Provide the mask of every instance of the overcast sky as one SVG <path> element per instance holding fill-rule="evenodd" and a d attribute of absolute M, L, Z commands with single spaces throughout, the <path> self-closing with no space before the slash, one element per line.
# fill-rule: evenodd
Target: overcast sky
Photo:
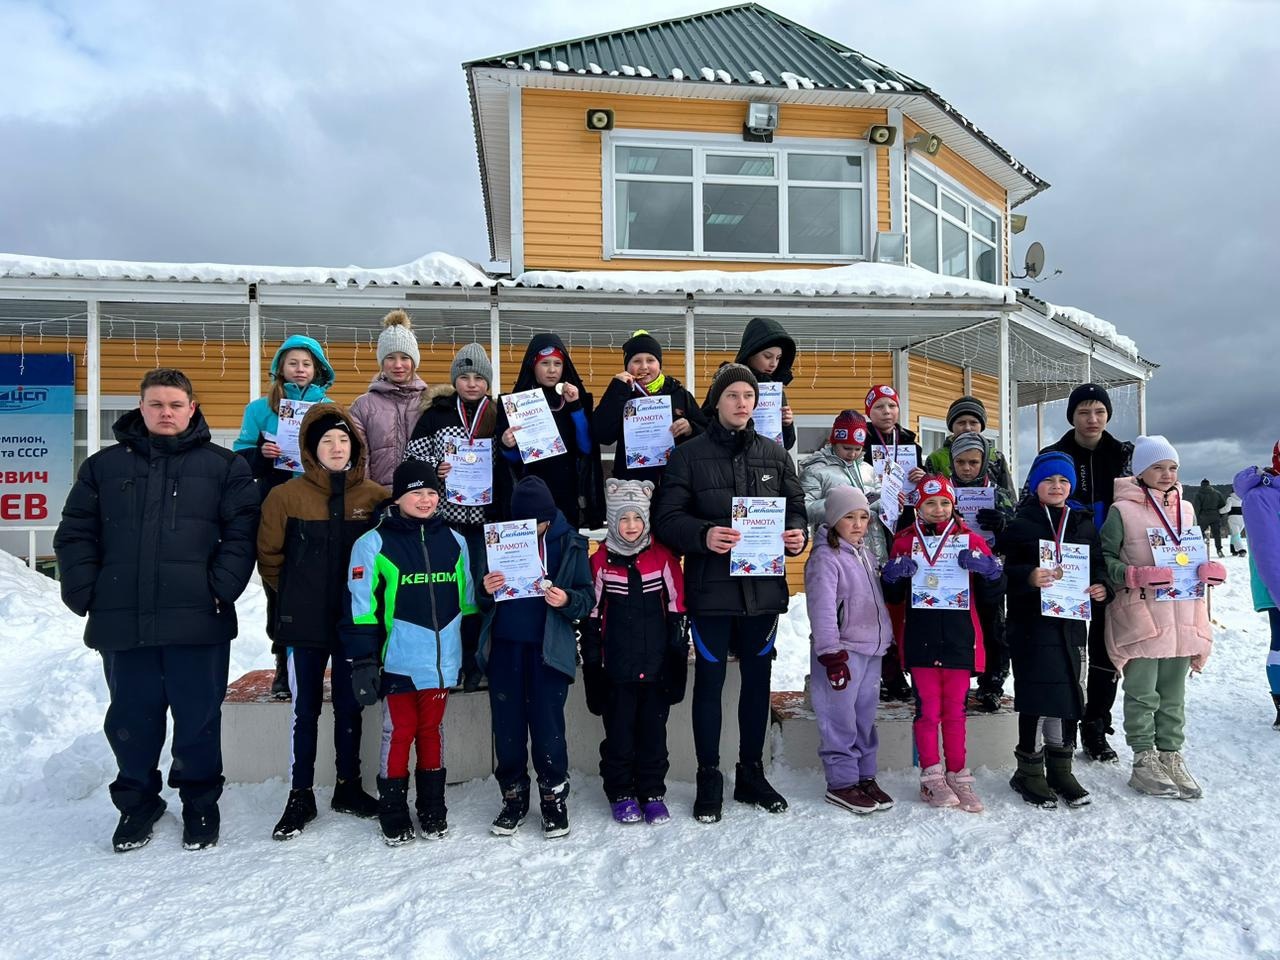
<path fill-rule="evenodd" d="M 323 265 L 393 265 L 439 249 L 487 263 L 488 248 L 462 61 L 715 7 L 716 0 L 611 4 L 546 0 L 452 4 L 364 2 L 34 3 L 0 0 L 0 251 L 59 257 Z M 1113 322 L 1161 366 L 1148 394 L 1149 430 L 1166 433 L 1182 452 L 1184 480 L 1226 481 L 1241 464 L 1262 461 L 1280 432 L 1275 396 L 1280 196 L 1272 171 L 1280 154 L 1276 101 L 1280 88 L 1280 4 L 1269 2 L 894 2 L 864 3 L 773 0 L 770 7 L 930 85 L 1054 186 L 1019 209 L 1030 221 L 1013 250 L 1017 262 L 1031 239 L 1048 249 L 1047 273 L 1064 272 L 1033 290 L 1044 299 L 1083 307 Z M 1136 431 L 1132 396 L 1117 398 L 1116 433 L 1128 438 Z M 1051 434 L 1067 429 L 1061 405 L 1046 416 Z"/>

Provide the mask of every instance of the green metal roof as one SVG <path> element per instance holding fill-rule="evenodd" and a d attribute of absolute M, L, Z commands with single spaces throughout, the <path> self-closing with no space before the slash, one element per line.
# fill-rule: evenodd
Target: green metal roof
<path fill-rule="evenodd" d="M 684 17 L 480 59 L 463 65 L 467 68 L 484 66 L 618 76 L 638 76 L 800 88 L 827 87 L 862 89 L 868 91 L 925 92 L 928 87 L 845 46 L 781 16 L 756 3 L 746 3 Z"/>

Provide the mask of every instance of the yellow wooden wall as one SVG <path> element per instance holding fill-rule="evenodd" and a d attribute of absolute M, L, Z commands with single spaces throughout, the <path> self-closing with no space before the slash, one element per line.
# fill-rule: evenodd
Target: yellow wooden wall
<path fill-rule="evenodd" d="M 913 353 L 909 358 L 909 416 L 907 426 L 919 433 L 919 421 L 922 416 L 944 420 L 951 402 L 964 394 L 964 379 L 962 367 L 930 359 Z M 971 378 L 973 394 L 983 401 L 988 413 L 988 428 L 999 429 L 998 379 L 984 374 L 974 373 Z M 925 450 L 926 456 L 933 451 Z"/>
<path fill-rule="evenodd" d="M 522 114 L 524 263 L 526 269 L 705 269 L 748 270 L 768 267 L 814 267 L 814 263 L 757 262 L 690 260 L 639 260 L 634 257 L 603 261 L 602 159 L 601 135 L 585 130 L 585 110 L 593 107 L 614 109 L 616 129 L 692 131 L 720 134 L 741 134 L 745 105 L 740 101 L 717 101 L 528 89 L 522 90 Z M 776 137 L 863 140 L 870 124 L 887 122 L 886 111 L 782 104 Z M 879 229 L 889 230 L 890 220 L 888 149 L 879 149 L 876 158 L 876 200 Z"/>

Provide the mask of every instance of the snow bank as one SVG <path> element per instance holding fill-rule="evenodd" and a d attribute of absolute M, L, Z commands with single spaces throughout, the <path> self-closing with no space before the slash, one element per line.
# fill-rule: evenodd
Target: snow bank
<path fill-rule="evenodd" d="M 915 267 L 890 264 L 861 262 L 842 266 L 812 269 L 774 269 L 746 271 L 700 270 L 674 271 L 623 270 L 591 271 L 526 271 L 515 278 L 514 283 L 523 286 L 629 293 L 696 293 L 871 296 L 902 298 L 915 300 L 937 298 L 978 298 L 999 303 L 1015 303 L 1017 292 L 1014 288 L 973 280 L 943 276 Z"/>
<path fill-rule="evenodd" d="M 1069 306 L 1061 306 L 1046 302 L 1050 317 L 1073 325 L 1131 357 L 1136 358 L 1139 354 L 1138 344 L 1133 339 L 1120 333 L 1114 324 L 1082 309 Z"/>
<path fill-rule="evenodd" d="M 103 260 L 67 260 L 12 254 L 0 254 L 0 277 L 29 278 L 68 278 L 110 280 L 130 279 L 139 280 L 300 284 L 304 283 L 350 285 L 362 288 L 370 284 L 385 285 L 493 286 L 495 281 L 471 262 L 448 253 L 432 252 L 404 265 L 381 268 L 350 266 L 340 268 L 239 265 L 199 263 L 170 263 Z"/>
<path fill-rule="evenodd" d="M 660 828 L 611 824 L 592 756 L 573 758 L 572 835 L 544 842 L 533 819 L 509 841 L 487 835 L 499 799 L 492 779 L 448 789 L 450 837 L 389 851 L 370 822 L 334 815 L 322 794 L 319 819 L 287 845 L 269 839 L 288 792 L 284 781 L 228 788 L 222 800 L 222 844 L 207 853 L 183 853 L 173 791 L 151 847 L 122 857 L 109 852 L 116 817 L 105 786 L 113 771 L 100 730 L 105 699 L 98 657 L 80 644 L 82 622 L 61 610 L 54 585 L 0 553 L 0 764 L 6 786 L 0 801 L 0 903 L 5 904 L 2 955 L 8 960 L 127 956 L 131 959 L 309 957 L 483 958 L 672 957 L 870 958 L 916 956 L 1135 958 L 1156 954 L 1183 958 L 1280 957 L 1280 919 L 1274 907 L 1274 853 L 1280 842 L 1273 788 L 1280 750 L 1263 669 L 1268 642 L 1267 620 L 1250 609 L 1245 561 L 1226 559 L 1232 581 L 1214 593 L 1217 646 L 1205 674 L 1189 682 L 1187 757 L 1207 794 L 1196 804 L 1140 797 L 1126 787 L 1128 750 L 1121 765 L 1079 764 L 1078 773 L 1095 802 L 1080 810 L 1033 811 L 1006 786 L 1011 768 L 977 772 L 977 788 L 989 807 L 981 816 L 927 809 L 913 797 L 917 783 L 907 772 L 879 778 L 899 804 L 891 811 L 857 818 L 822 802 L 822 776 L 776 763 L 770 777 L 792 803 L 779 817 L 729 802 L 720 825 L 698 825 L 689 815 L 693 787 L 673 782 L 667 796 L 676 819 Z M 233 644 L 234 671 L 269 663 L 257 587 L 241 605 L 242 637 Z M 780 627 L 777 677 L 791 685 L 807 652 L 800 603 Z"/>

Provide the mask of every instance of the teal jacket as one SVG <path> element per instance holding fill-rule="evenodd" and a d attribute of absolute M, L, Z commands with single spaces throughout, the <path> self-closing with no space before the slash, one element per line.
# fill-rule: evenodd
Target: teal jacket
<path fill-rule="evenodd" d="M 324 354 L 322 346 L 312 338 L 300 335 L 292 335 L 284 341 L 274 355 L 270 367 L 270 373 L 273 379 L 277 376 L 281 359 L 286 351 L 299 348 L 306 349 L 313 354 L 318 368 L 314 380 L 303 390 L 290 382 L 283 385 L 284 396 L 288 399 L 303 402 L 320 402 L 328 400 L 325 391 L 336 379 L 335 372 Z M 239 434 L 233 445 L 233 451 L 238 452 L 257 450 L 265 434 L 275 436 L 279 428 L 279 419 L 277 413 L 271 409 L 269 397 L 259 397 L 248 404 L 245 409 Z M 298 471 L 293 475 L 301 476 L 303 471 Z"/>

